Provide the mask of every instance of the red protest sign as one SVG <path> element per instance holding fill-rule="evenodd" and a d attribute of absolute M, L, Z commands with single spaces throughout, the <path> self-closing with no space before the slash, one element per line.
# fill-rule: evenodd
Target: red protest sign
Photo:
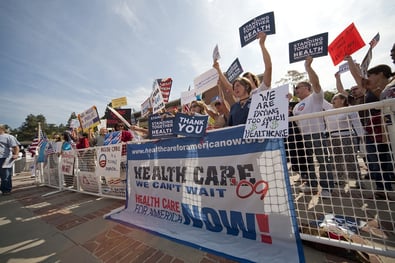
<path fill-rule="evenodd" d="M 342 33 L 338 35 L 334 41 L 328 46 L 328 51 L 335 66 L 344 60 L 344 56 L 351 55 L 358 50 L 364 46 L 365 44 L 353 22 L 352 24 L 345 29 Z"/>

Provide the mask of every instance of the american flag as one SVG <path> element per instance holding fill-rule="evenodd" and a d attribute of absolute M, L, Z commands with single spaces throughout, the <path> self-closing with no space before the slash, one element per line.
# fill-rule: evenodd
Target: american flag
<path fill-rule="evenodd" d="M 39 133 L 39 138 L 37 137 L 33 139 L 32 143 L 29 147 L 29 152 L 33 155 L 31 156 L 35 156 L 37 152 L 41 147 L 44 141 L 47 141 L 47 137 L 45 135 L 40 128 Z"/>
<path fill-rule="evenodd" d="M 122 142 L 121 139 L 121 132 L 119 131 L 112 131 L 114 132 L 107 133 L 105 136 L 104 145 L 107 145 L 118 144 Z"/>
<path fill-rule="evenodd" d="M 35 138 L 34 138 L 31 144 L 28 148 L 28 149 L 32 156 L 33 158 L 36 154 L 36 152 L 38 144 L 39 141 L 37 137 Z"/>
<path fill-rule="evenodd" d="M 172 85 L 172 78 L 165 78 L 163 79 L 156 79 L 157 82 L 160 88 L 164 102 L 164 103 L 168 103 L 169 99 L 169 97 Z"/>
<path fill-rule="evenodd" d="M 380 39 L 380 35 L 378 32 L 374 37 L 369 43 L 369 45 L 372 47 L 370 48 L 374 48 L 376 46 Z"/>
<path fill-rule="evenodd" d="M 40 128 L 39 133 L 39 139 L 38 146 L 36 147 L 40 148 L 44 141 L 47 141 L 47 137 L 46 136 L 42 131 Z"/>
<path fill-rule="evenodd" d="M 47 146 L 45 150 L 45 154 L 48 155 L 56 153 L 55 149 L 54 144 L 53 142 L 49 142 L 48 141 Z"/>

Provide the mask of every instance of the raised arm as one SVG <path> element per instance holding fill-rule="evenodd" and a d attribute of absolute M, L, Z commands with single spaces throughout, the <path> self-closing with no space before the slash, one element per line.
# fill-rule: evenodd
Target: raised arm
<path fill-rule="evenodd" d="M 346 92 L 342 83 L 340 73 L 338 72 L 335 73 L 336 83 L 336 87 L 338 92 L 346 96 L 348 96 L 349 95 L 347 91 Z"/>
<path fill-rule="evenodd" d="M 219 64 L 217 60 L 215 60 L 213 66 L 217 71 L 219 75 L 219 80 L 222 85 L 223 89 L 224 87 L 227 92 L 233 92 L 232 87 L 232 85 L 228 80 L 222 71 Z"/>
<path fill-rule="evenodd" d="M 355 81 L 358 86 L 363 87 L 363 82 L 362 84 L 363 77 L 361 76 L 361 72 L 359 68 L 354 62 L 351 56 L 347 56 L 343 59 L 348 62 L 350 72 Z"/>
<path fill-rule="evenodd" d="M 259 38 L 259 43 L 261 48 L 263 59 L 264 65 L 265 67 L 263 75 L 263 82 L 267 88 L 271 87 L 272 75 L 272 64 L 270 55 L 267 49 L 266 48 L 265 43 L 267 35 L 263 32 L 259 32 L 257 36 L 258 40 Z"/>
<path fill-rule="evenodd" d="M 310 56 L 308 56 L 305 61 L 305 69 L 308 75 L 309 80 L 315 93 L 320 93 L 321 91 L 321 87 L 319 81 L 318 75 L 316 73 L 313 69 L 311 65 L 313 61 L 313 58 Z"/>

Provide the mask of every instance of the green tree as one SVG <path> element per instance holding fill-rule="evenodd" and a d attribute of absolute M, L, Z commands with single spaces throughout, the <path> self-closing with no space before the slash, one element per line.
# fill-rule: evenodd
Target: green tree
<path fill-rule="evenodd" d="M 325 101 L 326 100 L 329 102 L 331 102 L 333 97 L 335 94 L 335 92 L 331 91 L 325 91 L 324 94 Z"/>
<path fill-rule="evenodd" d="M 278 86 L 289 84 L 292 88 L 299 82 L 304 81 L 308 81 L 306 72 L 299 72 L 296 70 L 289 70 L 285 76 L 279 80 L 274 83 Z M 294 97 L 290 100 L 293 101 L 298 101 L 298 99 L 296 96 L 292 96 Z"/>
<path fill-rule="evenodd" d="M 299 82 L 304 81 L 308 81 L 306 72 L 299 72 L 296 70 L 288 70 L 286 75 L 282 78 L 274 83 L 277 85 L 282 85 L 289 84 L 292 86 L 296 85 Z"/>
<path fill-rule="evenodd" d="M 35 115 L 31 114 L 26 117 L 25 121 L 18 130 L 18 140 L 23 141 L 29 141 L 34 139 L 38 134 L 38 125 L 40 122 L 41 128 L 44 132 L 47 127 L 46 118 L 42 115 Z"/>
<path fill-rule="evenodd" d="M 110 111 L 107 106 L 112 107 L 112 103 L 111 102 L 107 104 L 104 114 L 101 118 L 102 119 L 109 119 L 111 115 Z"/>
<path fill-rule="evenodd" d="M 66 129 L 70 129 L 72 120 L 75 119 L 77 119 L 78 118 L 75 112 L 72 112 L 68 120 L 66 125 Z"/>

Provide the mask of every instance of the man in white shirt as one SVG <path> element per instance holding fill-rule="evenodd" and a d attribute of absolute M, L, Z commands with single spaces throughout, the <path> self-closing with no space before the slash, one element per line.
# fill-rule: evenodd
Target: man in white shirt
<path fill-rule="evenodd" d="M 304 146 L 306 153 L 308 169 L 306 178 L 301 178 L 307 181 L 304 189 L 311 187 L 315 188 L 318 184 L 315 172 L 315 166 L 313 156 L 314 154 L 319 164 L 320 178 L 319 183 L 322 188 L 321 197 L 326 198 L 331 196 L 331 191 L 334 185 L 332 172 L 333 168 L 332 162 L 333 162 L 328 150 L 328 142 L 325 130 L 325 123 L 323 117 L 317 117 L 296 121 L 303 137 Z M 300 99 L 300 103 L 296 104 L 293 110 L 293 115 L 296 116 L 322 111 L 324 107 L 324 94 L 319 82 L 319 78 L 311 66 L 313 59 L 312 57 L 307 57 L 305 61 L 305 68 L 311 83 L 307 82 L 301 82 L 296 85 L 295 90 L 295 95 Z"/>
<path fill-rule="evenodd" d="M 6 129 L 4 125 L 0 124 L 0 174 L 1 180 L 0 189 L 3 195 L 10 195 L 12 188 L 12 167 L 8 167 L 8 166 L 5 162 L 12 160 L 17 160 L 19 153 L 19 143 L 15 137 L 11 135 L 6 133 Z"/>

